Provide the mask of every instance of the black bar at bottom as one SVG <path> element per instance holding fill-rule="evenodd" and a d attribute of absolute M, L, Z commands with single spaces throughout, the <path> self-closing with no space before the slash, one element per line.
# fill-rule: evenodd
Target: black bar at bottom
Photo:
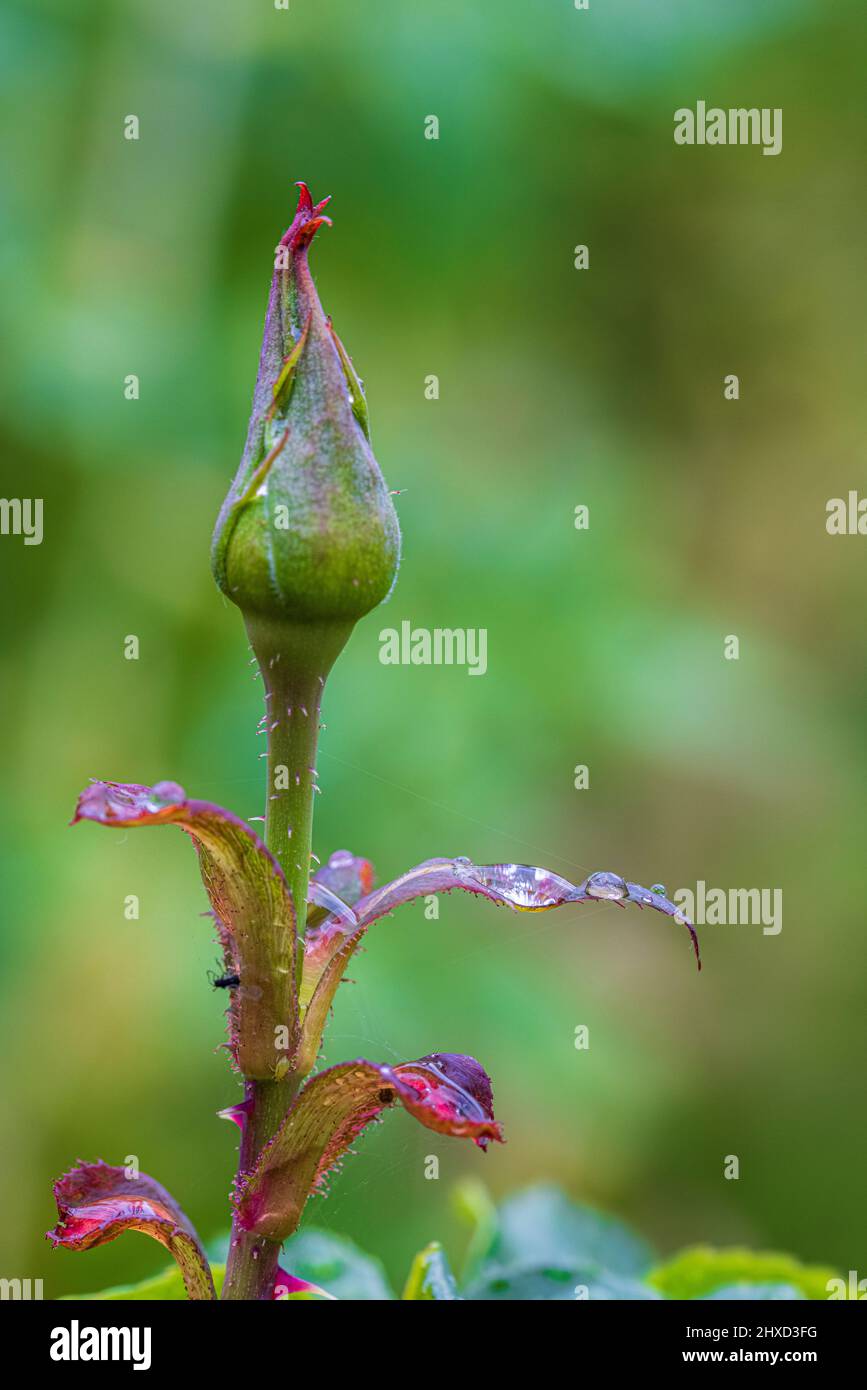
<path fill-rule="evenodd" d="M 862 1310 L 848 1302 L 726 1302 L 712 1301 L 613 1302 L 469 1304 L 462 1310 L 414 1311 L 395 1304 L 297 1304 L 99 1302 L 5 1302 L 0 1307 L 6 1339 L 12 1337 L 21 1364 L 62 1380 L 71 1376 L 99 1377 L 102 1370 L 143 1375 L 174 1371 L 244 1376 L 244 1381 L 262 1381 L 264 1372 L 332 1381 L 344 1375 L 353 1381 L 360 1370 L 376 1375 L 382 1359 L 395 1352 L 408 1358 L 400 1373 L 412 1379 L 474 1373 L 489 1379 L 499 1367 L 514 1372 L 514 1353 L 523 1351 L 542 1372 L 559 1353 L 563 1360 L 561 1374 L 601 1364 L 613 1370 L 661 1370 L 718 1365 L 807 1366 L 827 1372 L 862 1363 L 867 1325 Z M 398 1350 L 403 1333 L 412 1341 L 402 1354 Z M 335 1344 L 329 1328 L 350 1340 Z M 460 1354 L 452 1338 L 461 1333 Z"/>

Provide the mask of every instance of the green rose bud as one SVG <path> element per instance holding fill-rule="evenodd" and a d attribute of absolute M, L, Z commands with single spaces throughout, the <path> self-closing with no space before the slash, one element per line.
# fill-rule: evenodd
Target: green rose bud
<path fill-rule="evenodd" d="M 302 184 L 296 217 L 278 245 L 248 435 L 240 467 L 219 515 L 212 545 L 212 568 L 219 587 L 244 613 L 256 653 L 270 661 L 278 650 L 293 661 L 308 653 L 322 674 L 343 646 L 355 622 L 388 596 L 398 569 L 400 537 L 396 511 L 369 443 L 366 402 L 348 355 L 324 313 L 308 265 L 308 248 L 319 226 L 331 220 L 321 215 L 327 199 L 314 207 L 306 185 Z"/>

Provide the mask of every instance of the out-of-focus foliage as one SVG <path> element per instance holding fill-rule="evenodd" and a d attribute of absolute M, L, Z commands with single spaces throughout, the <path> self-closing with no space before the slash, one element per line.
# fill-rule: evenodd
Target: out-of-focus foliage
<path fill-rule="evenodd" d="M 374 1256 L 366 1254 L 345 1238 L 311 1228 L 289 1239 L 284 1246 L 283 1262 L 291 1262 L 292 1273 L 296 1279 L 325 1281 L 328 1295 L 342 1300 L 380 1301 L 394 1298 L 380 1261 Z M 135 1285 L 118 1286 L 87 1297 L 99 1300 L 159 1300 L 184 1301 L 186 1296 L 179 1270 L 175 1266 L 152 1278 Z M 311 1291 L 285 1294 L 280 1301 L 311 1301 L 319 1297 L 315 1284 L 311 1283 Z M 218 1296 L 221 1292 L 226 1265 L 219 1260 L 210 1266 Z"/>
<path fill-rule="evenodd" d="M 369 1138 L 305 1218 L 383 1256 L 394 1289 L 432 1235 L 460 1249 L 447 1188 L 480 1168 L 497 1195 L 539 1178 L 624 1217 L 664 1254 L 695 1242 L 783 1249 L 848 1270 L 867 1266 L 859 1210 L 867 1152 L 863 1099 L 864 935 L 861 906 L 867 756 L 864 538 L 826 535 L 825 501 L 859 486 L 863 419 L 863 183 L 852 154 L 863 142 L 864 6 L 620 0 L 579 13 L 567 0 L 417 6 L 332 0 L 279 12 L 257 0 L 6 0 L 2 18 L 3 338 L 10 346 L 0 388 L 2 496 L 45 499 L 44 544 L 0 536 L 3 921 L 0 1026 L 4 1105 L 2 1273 L 44 1277 L 46 1297 L 153 1276 L 162 1257 L 148 1242 L 118 1242 L 82 1259 L 48 1250 L 52 1178 L 76 1158 L 138 1159 L 161 1175 L 204 1235 L 224 1229 L 237 1135 L 213 1116 L 239 1095 L 220 1044 L 225 1001 L 205 978 L 217 957 L 198 879 L 179 837 L 88 834 L 65 825 L 88 775 L 151 783 L 168 777 L 246 817 L 262 813 L 260 705 L 237 614 L 216 592 L 207 566 L 210 530 L 241 451 L 275 242 L 291 217 L 296 177 L 335 197 L 312 263 L 322 298 L 366 383 L 376 454 L 398 498 L 405 556 L 390 604 L 360 625 L 328 684 L 314 843 L 320 859 L 342 846 L 374 861 L 381 882 L 432 854 L 547 864 L 571 879 L 608 867 L 647 883 L 782 888 L 784 929 L 705 927 L 700 978 L 677 928 L 609 906 L 517 919 L 455 894 L 429 922 L 422 900 L 374 928 L 339 993 L 325 1057 L 392 1060 L 449 1047 L 485 1058 L 509 1144 L 486 1160 L 397 1118 Z M 784 108 L 784 152 L 674 146 L 672 112 L 697 101 Z M 406 619 L 418 626 L 488 628 L 488 672 L 380 665 L 378 631 Z M 727 372 L 741 375 L 741 400 L 722 399 Z M 740 661 L 721 659 L 728 633 L 740 635 Z M 573 269 L 575 244 L 591 246 L 590 270 Z M 590 767 L 590 790 L 573 789 L 575 765 Z M 141 139 L 122 138 L 128 113 L 140 116 Z M 429 113 L 440 117 L 440 140 L 422 138 Z M 140 376 L 140 400 L 123 398 L 128 374 Z M 590 506 L 590 530 L 573 529 L 580 503 Z M 128 634 L 140 638 L 139 660 L 122 656 Z M 739 1180 L 722 1177 L 730 1154 L 740 1157 Z"/>
<path fill-rule="evenodd" d="M 408 1301 L 614 1301 L 676 1299 L 796 1300 L 805 1298 L 826 1299 L 835 1276 L 831 1269 L 807 1268 L 786 1255 L 757 1254 L 744 1249 L 714 1250 L 702 1246 L 684 1252 L 654 1269 L 650 1250 L 619 1221 L 573 1203 L 551 1186 L 537 1186 L 516 1194 L 494 1211 L 493 1226 L 484 1221 L 485 1236 L 478 1269 L 459 1285 L 441 1243 L 433 1240 L 413 1259 L 401 1298 Z M 378 1262 L 347 1240 L 311 1228 L 287 1241 L 284 1256 L 298 1278 L 317 1282 L 293 1297 L 311 1299 L 322 1295 L 355 1300 L 389 1300 L 395 1297 Z M 183 1285 L 175 1270 L 136 1286 L 117 1287 L 92 1296 L 99 1299 L 183 1299 Z M 221 1287 L 225 1267 L 220 1263 L 211 1267 L 218 1292 Z"/>
<path fill-rule="evenodd" d="M 447 1256 L 439 1242 L 433 1241 L 417 1254 L 412 1264 L 402 1296 L 406 1301 L 450 1301 L 458 1298 L 456 1281 L 450 1267 Z"/>
<path fill-rule="evenodd" d="M 702 1245 L 684 1251 L 650 1273 L 649 1282 L 668 1297 L 682 1299 L 701 1298 L 746 1285 L 789 1286 L 808 1299 L 825 1300 L 829 1295 L 829 1282 L 839 1277 L 834 1270 L 817 1266 L 807 1267 L 787 1255 L 752 1251 L 740 1248 L 716 1250 Z"/>
<path fill-rule="evenodd" d="M 166 1269 L 161 1273 L 135 1284 L 127 1284 L 114 1286 L 93 1294 L 79 1293 L 61 1296 L 61 1301 L 65 1299 L 97 1301 L 188 1301 L 181 1274 L 176 1265 Z M 226 1266 L 211 1266 L 217 1292 L 221 1289 Z"/>

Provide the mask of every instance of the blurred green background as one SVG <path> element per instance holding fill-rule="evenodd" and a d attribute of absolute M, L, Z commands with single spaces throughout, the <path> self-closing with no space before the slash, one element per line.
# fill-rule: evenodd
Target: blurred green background
<path fill-rule="evenodd" d="M 366 383 L 378 459 L 399 500 L 405 559 L 391 603 L 360 626 L 327 687 L 314 847 L 369 855 L 382 881 L 431 854 L 546 864 L 573 879 L 606 867 L 651 884 L 782 888 L 784 929 L 705 927 L 699 977 L 684 933 L 652 914 L 600 906 L 528 918 L 453 894 L 430 923 L 420 902 L 376 926 L 339 996 L 325 1057 L 397 1060 L 436 1050 L 470 1051 L 488 1066 L 509 1144 L 485 1157 L 395 1114 L 368 1136 L 306 1218 L 378 1251 L 399 1283 L 416 1248 L 435 1235 L 461 1253 L 448 1190 L 463 1174 L 482 1175 L 497 1195 L 543 1177 L 634 1222 L 664 1254 L 695 1240 L 770 1246 L 865 1273 L 864 907 L 867 656 L 864 539 L 826 535 L 825 503 L 864 481 L 864 182 L 853 152 L 865 142 L 863 4 L 595 0 L 583 14 L 569 0 L 292 2 L 286 14 L 266 0 L 3 0 L 3 496 L 45 498 L 44 544 L 0 538 L 2 627 L 2 1271 L 45 1279 L 46 1297 L 147 1275 L 166 1262 L 151 1241 L 123 1240 L 84 1257 L 48 1251 L 52 1178 L 77 1158 L 139 1159 L 182 1203 L 206 1239 L 225 1229 L 237 1135 L 213 1115 L 239 1093 L 220 1045 L 224 1002 L 205 979 L 216 958 L 194 855 L 181 834 L 67 829 L 77 793 L 90 776 L 146 782 L 169 778 L 248 817 L 263 810 L 259 702 L 238 613 L 219 596 L 208 569 L 208 541 L 245 433 L 274 245 L 293 214 L 296 178 L 335 197 L 311 260 L 323 300 Z M 701 98 L 711 105 L 783 107 L 783 152 L 674 146 L 672 112 Z M 489 673 L 380 665 L 378 632 L 407 618 L 417 625 L 488 628 Z M 741 376 L 740 402 L 722 399 L 728 372 Z M 590 271 L 573 269 L 575 244 L 590 245 Z M 723 661 L 725 635 L 740 636 L 740 661 Z M 141 895 L 141 921 L 123 919 L 128 893 Z M 424 1180 L 425 1154 L 440 1155 L 440 1181 Z M 590 506 L 590 531 L 573 529 L 576 504 Z M 142 398 L 124 400 L 123 377 L 135 372 Z M 577 763 L 590 766 L 590 790 L 573 789 Z M 122 138 L 128 113 L 142 122 L 139 142 Z M 123 659 L 125 635 L 140 637 L 140 660 Z M 723 1179 L 727 1154 L 740 1156 L 740 1180 Z M 440 140 L 423 139 L 426 115 L 440 117 Z M 440 400 L 424 399 L 426 375 L 440 376 Z M 590 1027 L 589 1053 L 572 1045 L 580 1023 Z"/>

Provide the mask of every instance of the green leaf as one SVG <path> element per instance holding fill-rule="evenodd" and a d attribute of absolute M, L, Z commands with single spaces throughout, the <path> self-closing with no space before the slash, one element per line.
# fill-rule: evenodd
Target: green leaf
<path fill-rule="evenodd" d="M 757 1283 L 753 1284 L 743 1282 L 724 1286 L 712 1293 L 700 1296 L 703 1301 L 721 1300 L 777 1301 L 802 1300 L 806 1297 L 800 1290 L 790 1285 L 778 1283 L 761 1284 Z"/>
<path fill-rule="evenodd" d="M 482 1276 L 467 1288 L 464 1296 L 470 1301 L 593 1301 L 658 1300 L 662 1296 L 639 1280 L 607 1271 L 595 1265 L 582 1266 L 561 1264 L 543 1265 L 530 1262 L 517 1262 L 510 1265 L 487 1265 Z"/>
<path fill-rule="evenodd" d="M 499 1229 L 499 1223 L 496 1207 L 484 1183 L 475 1178 L 465 1178 L 454 1187 L 452 1194 L 452 1203 L 458 1215 L 472 1230 L 462 1269 L 462 1284 L 475 1276 L 493 1249 Z"/>
<path fill-rule="evenodd" d="M 136 1284 L 114 1286 L 96 1293 L 63 1295 L 58 1301 L 188 1301 L 180 1271 L 174 1264 L 161 1273 Z M 225 1271 L 224 1265 L 212 1265 L 211 1269 L 218 1298 L 221 1290 Z"/>
<path fill-rule="evenodd" d="M 415 1256 L 402 1296 L 404 1301 L 431 1301 L 454 1300 L 459 1298 L 456 1283 L 444 1251 L 439 1242 L 433 1241 Z"/>
<path fill-rule="evenodd" d="M 642 1281 L 653 1260 L 651 1249 L 617 1220 L 572 1202 L 554 1186 L 540 1185 L 517 1194 L 495 1211 L 484 1188 L 476 1184 L 462 1186 L 456 1193 L 457 1208 L 473 1222 L 475 1228 L 467 1263 L 472 1278 L 465 1292 L 466 1299 L 488 1301 L 515 1301 L 654 1300 L 661 1296 Z"/>
<path fill-rule="evenodd" d="M 505 1201 L 499 1209 L 499 1230 L 489 1254 L 503 1269 L 516 1266 L 570 1270 L 594 1269 L 629 1278 L 644 1277 L 653 1262 L 653 1253 L 647 1244 L 616 1219 L 572 1202 L 554 1186 L 540 1185 L 528 1189 Z"/>
<path fill-rule="evenodd" d="M 308 1228 L 287 1240 L 283 1248 L 282 1263 L 297 1277 L 322 1286 L 339 1300 L 372 1301 L 392 1300 L 395 1296 L 388 1284 L 383 1267 L 378 1259 L 366 1254 L 350 1241 L 313 1228 Z"/>
<path fill-rule="evenodd" d="M 770 1252 L 755 1252 L 742 1248 L 717 1249 L 707 1246 L 695 1246 L 685 1250 L 651 1272 L 647 1281 L 670 1299 L 698 1299 L 734 1284 L 773 1285 L 788 1285 L 800 1291 L 806 1299 L 828 1299 L 828 1281 L 837 1277 L 835 1271 L 829 1268 L 803 1265 L 788 1255 Z"/>

